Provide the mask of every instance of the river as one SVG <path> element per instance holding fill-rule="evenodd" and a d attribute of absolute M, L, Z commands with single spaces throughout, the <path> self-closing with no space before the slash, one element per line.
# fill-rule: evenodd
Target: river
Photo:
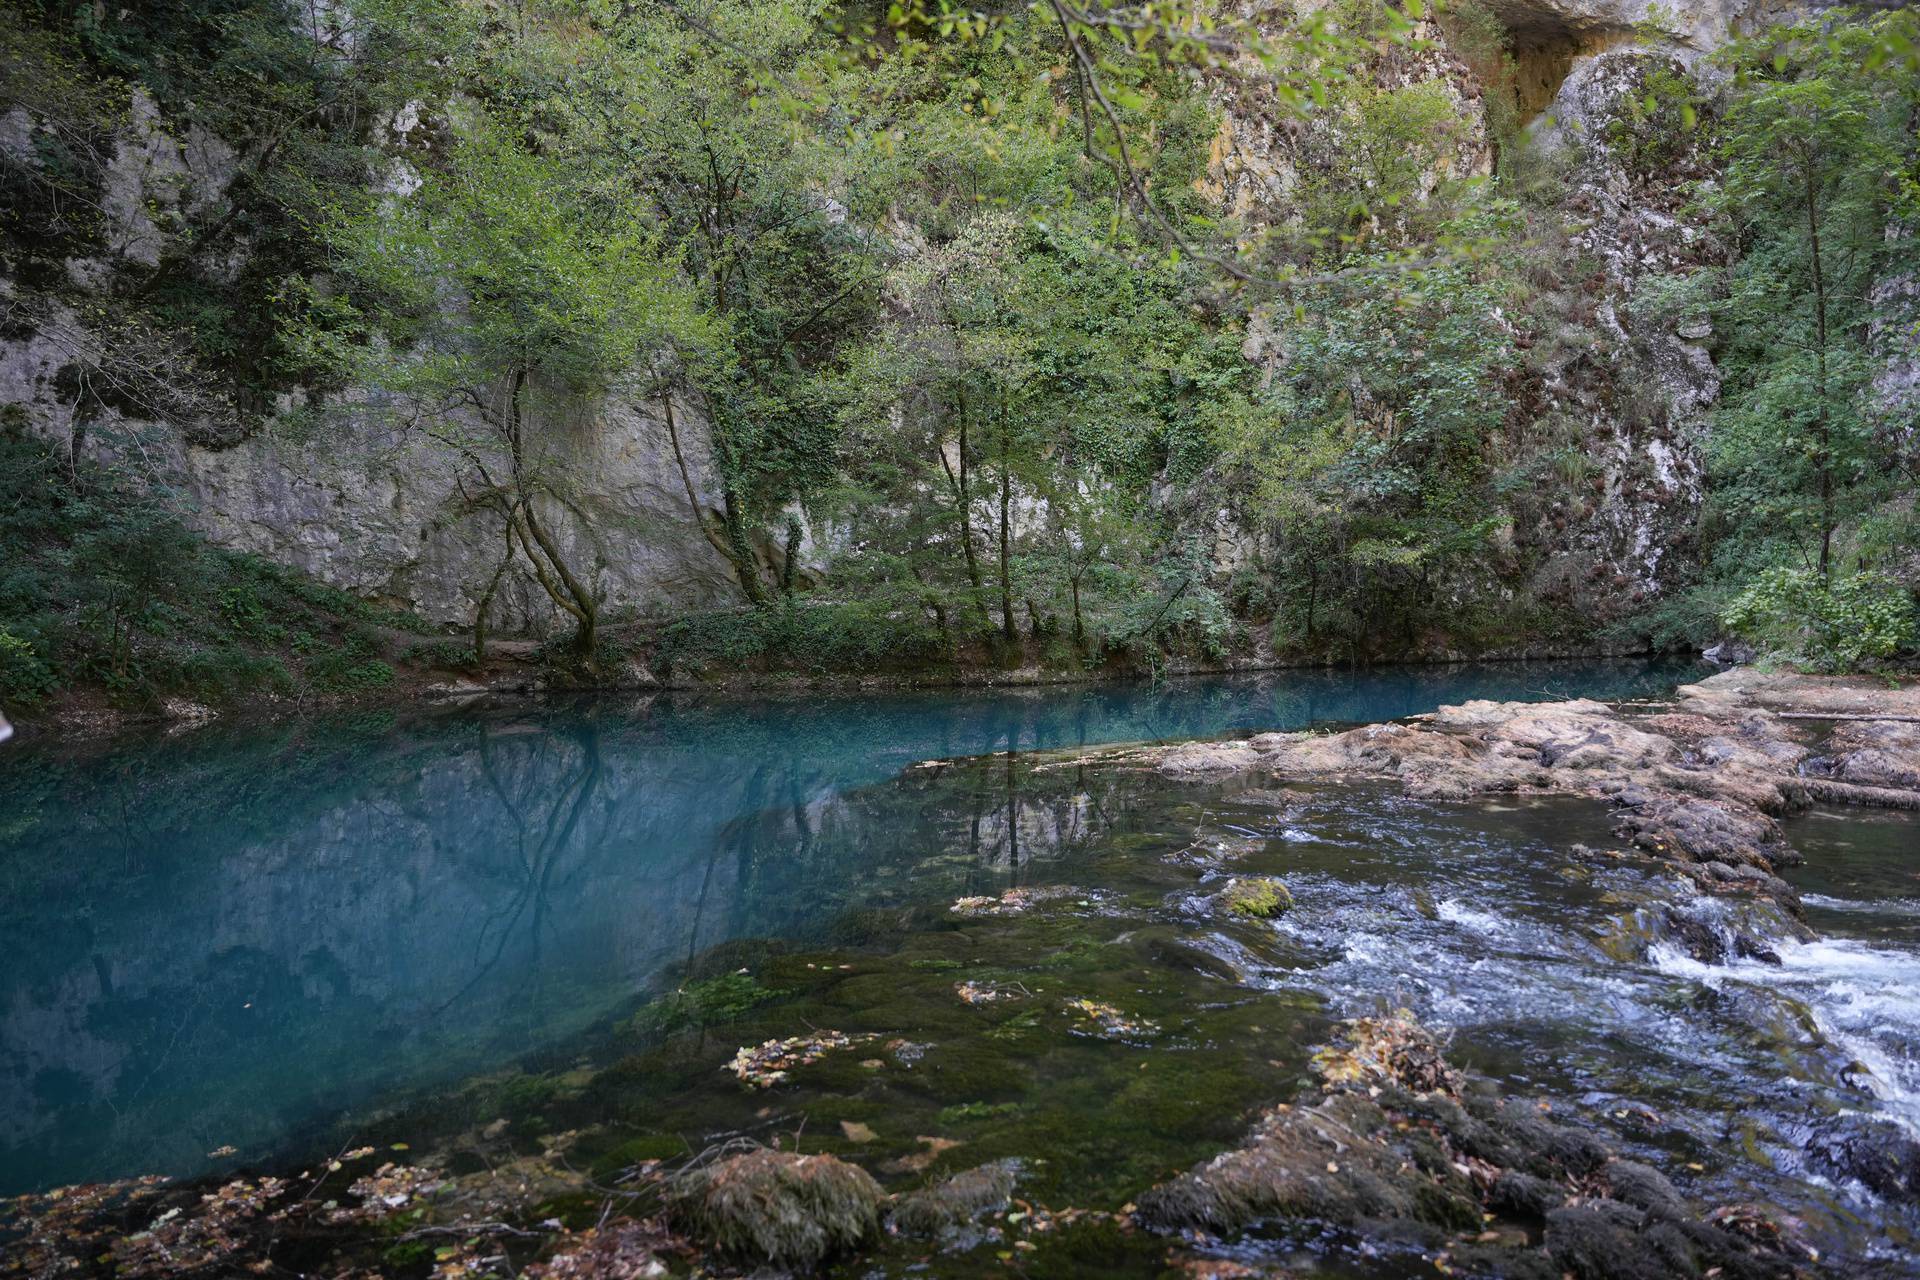
<path fill-rule="evenodd" d="M 1807 1157 L 1809 1134 L 1853 1112 L 1920 1123 L 1920 883 L 1907 867 L 1920 836 L 1912 815 L 1807 814 L 1791 822 L 1814 939 L 1779 936 L 1769 956 L 1705 964 L 1663 934 L 1672 902 L 1708 930 L 1728 908 L 1640 861 L 1585 856 L 1611 840 L 1605 811 L 1582 800 L 1427 803 L 1371 786 L 1294 787 L 1279 795 L 1169 785 L 1025 756 L 1038 750 L 1384 720 L 1471 698 L 1658 697 L 1695 669 L 1635 662 L 1289 673 L 1140 685 L 749 700 L 676 695 L 400 717 L 379 713 L 205 729 L 81 752 L 12 746 L 0 765 L 0 1193 L 144 1173 L 186 1176 L 295 1160 L 365 1135 L 414 1140 L 473 1127 L 579 1134 L 574 1159 L 608 1177 L 651 1154 L 791 1129 L 901 1180 L 1003 1157 L 1025 1160 L 1030 1195 L 1107 1209 L 1235 1140 L 1259 1107 L 1289 1096 L 1337 1020 L 1404 1006 L 1446 1033 L 1456 1062 L 1607 1123 L 1627 1150 L 1682 1175 L 1688 1197 L 1785 1205 L 1827 1251 L 1894 1274 L 1908 1265 L 1913 1216 Z M 747 1095 L 723 1068 L 738 1047 L 822 1027 L 887 1044 L 888 1070 L 830 1060 L 773 1095 Z M 1226 868 L 1281 876 L 1297 905 L 1279 920 L 1223 924 L 1200 906 Z M 956 922 L 950 903 L 1016 886 L 1063 887 L 1057 910 Z"/>

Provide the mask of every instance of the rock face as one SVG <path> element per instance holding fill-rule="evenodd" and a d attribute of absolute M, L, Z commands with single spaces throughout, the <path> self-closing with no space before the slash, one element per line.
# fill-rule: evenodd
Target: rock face
<path fill-rule="evenodd" d="M 1490 7 L 1508 30 L 1519 119 L 1540 118 L 1534 130 L 1546 150 L 1561 149 L 1573 166 L 1562 216 L 1571 231 L 1563 274 L 1588 261 L 1599 269 L 1543 288 L 1540 302 L 1511 318 L 1520 366 L 1508 391 L 1526 418 L 1512 427 L 1520 454 L 1570 448 L 1581 456 L 1577 475 L 1514 495 L 1509 510 L 1522 569 L 1457 584 L 1457 594 L 1487 598 L 1515 590 L 1585 618 L 1604 622 L 1636 611 L 1683 580 L 1704 488 L 1699 443 L 1721 382 L 1705 347 L 1711 329 L 1662 328 L 1637 321 L 1633 304 L 1642 279 L 1698 266 L 1708 245 L 1685 197 L 1698 157 L 1687 154 L 1651 173 L 1609 143 L 1609 126 L 1645 98 L 1649 74 L 1683 66 L 1720 43 L 1757 8 L 1742 0 L 1677 8 L 1665 17 L 1666 39 L 1641 47 L 1646 7 L 1637 0 L 1505 0 Z M 1334 111 L 1297 120 L 1272 110 L 1257 70 L 1244 77 L 1220 77 L 1212 95 L 1223 116 L 1202 188 L 1253 229 L 1284 226 L 1297 215 L 1297 192 L 1318 173 L 1336 168 L 1349 122 Z M 1421 24 L 1424 48 L 1385 56 L 1373 77 L 1383 87 L 1433 86 L 1452 103 L 1451 126 L 1427 188 L 1496 168 L 1493 96 L 1509 89 L 1481 83 L 1469 50 L 1454 50 L 1446 22 Z M 1281 326 L 1256 311 L 1249 324 L 1245 355 L 1273 375 L 1287 359 Z M 1243 533 L 1224 538 L 1223 567 L 1256 539 Z"/>
<path fill-rule="evenodd" d="M 157 480 L 184 496 L 186 521 L 217 544 L 292 566 L 358 596 L 416 611 L 433 622 L 466 626 L 504 553 L 503 530 L 489 513 L 472 511 L 462 500 L 463 463 L 421 437 L 396 430 L 339 429 L 305 442 L 263 432 L 223 448 L 193 444 L 169 429 L 116 415 L 113 421 L 93 424 L 87 438 L 90 451 L 142 459 Z M 593 480 L 579 487 L 581 519 L 555 504 L 546 513 L 571 567 L 589 576 L 609 606 L 648 617 L 732 603 L 740 598 L 731 565 L 707 539 L 693 512 L 717 519 L 718 488 L 703 427 L 677 414 L 688 475 L 683 481 L 662 420 L 624 405 L 605 404 L 591 418 L 554 432 L 548 444 L 558 469 Z M 62 444 L 71 439 L 67 412 L 55 387 L 70 361 L 43 332 L 23 341 L 0 342 L 0 392 L 27 408 L 37 429 Z M 540 586 L 515 563 L 502 583 L 490 616 L 497 629 L 542 634 L 557 624 L 556 611 Z"/>
<path fill-rule="evenodd" d="M 455 452 L 394 426 L 346 422 L 301 439 L 276 425 L 249 436 L 183 393 L 179 405 L 108 404 L 76 434 L 75 373 L 98 360 L 114 338 L 90 332 L 76 306 L 0 274 L 0 402 L 18 407 L 30 429 L 66 447 L 129 461 L 181 498 L 186 522 L 218 544 L 293 566 L 359 596 L 417 611 L 431 621 L 465 626 L 504 556 L 504 532 L 490 513 L 474 511 L 461 492 L 474 478 Z M 544 514 L 574 571 L 590 579 L 612 613 L 655 617 L 739 601 L 733 568 L 705 532 L 719 516 L 719 488 L 705 424 L 689 407 L 677 407 L 678 452 L 659 413 L 608 400 L 542 430 L 543 468 L 571 483 L 577 513 L 554 503 Z M 128 267 L 150 270 L 177 249 L 192 216 L 217 204 L 235 172 L 231 148 L 196 129 L 176 138 L 151 100 L 138 93 L 105 175 L 106 234 L 99 258 L 66 262 L 69 284 L 81 295 Z M 509 568 L 492 605 L 491 624 L 499 630 L 543 634 L 562 621 L 546 594 L 517 564 Z M 31 121 L 17 108 L 0 120 L 0 143 L 20 156 L 31 143 Z M 158 409 L 187 427 L 160 425 Z"/>

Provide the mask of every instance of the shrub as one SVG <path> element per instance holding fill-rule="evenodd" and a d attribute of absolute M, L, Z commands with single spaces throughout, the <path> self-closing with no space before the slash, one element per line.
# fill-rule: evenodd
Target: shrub
<path fill-rule="evenodd" d="M 381 660 L 376 626 L 431 631 L 422 620 L 373 606 L 257 557 L 215 549 L 187 528 L 159 493 L 125 470 L 83 461 L 76 465 L 6 415 L 0 415 L 0 700 L 28 709 L 65 685 L 93 685 L 128 706 L 151 706 L 172 692 L 219 704 L 262 692 L 291 693 L 296 684 L 282 658 L 303 657 L 306 677 L 317 692 L 347 694 L 377 691 L 393 683 L 394 670 Z M 331 637 L 349 631 L 343 645 Z"/>
<path fill-rule="evenodd" d="M 626 1026 L 637 1035 L 649 1039 L 734 1020 L 752 1008 L 787 993 L 761 985 L 752 975 L 729 973 L 709 979 L 691 982 L 654 1000 L 633 1016 Z"/>
<path fill-rule="evenodd" d="M 57 685 L 56 677 L 34 644 L 4 629 L 0 629 L 0 700 L 18 706 L 30 707 L 39 704 Z"/>
<path fill-rule="evenodd" d="M 350 694 L 374 691 L 390 686 L 395 678 L 395 670 L 387 662 L 374 658 L 359 656 L 350 648 L 311 660 L 306 667 L 307 683 L 316 692 L 327 694 Z"/>
<path fill-rule="evenodd" d="M 1755 644 L 1767 657 L 1830 672 L 1853 669 L 1870 660 L 1887 658 L 1913 645 L 1920 634 L 1912 593 L 1902 584 L 1882 573 L 1864 572 L 1831 580 L 1806 570 L 1776 569 L 1763 573 L 1734 599 L 1721 618 L 1730 631 Z"/>
<path fill-rule="evenodd" d="M 855 604 L 802 604 L 787 602 L 770 608 L 698 615 L 675 622 L 662 633 L 659 662 L 667 672 L 715 663 L 731 667 L 756 666 L 814 671 L 865 670 L 878 663 L 937 660 L 945 651 L 938 632 L 917 615 L 887 612 Z"/>
<path fill-rule="evenodd" d="M 214 704 L 234 702 L 250 694 L 265 691 L 290 693 L 294 683 L 285 666 L 275 657 L 250 652 L 236 646 L 222 646 L 186 654 L 173 669 L 155 682 L 182 691 L 199 701 Z"/>

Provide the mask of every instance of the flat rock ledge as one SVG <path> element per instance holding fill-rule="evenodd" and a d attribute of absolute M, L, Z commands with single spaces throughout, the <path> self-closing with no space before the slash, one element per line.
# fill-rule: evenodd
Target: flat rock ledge
<path fill-rule="evenodd" d="M 1209 783 L 1254 775 L 1256 785 L 1285 780 L 1391 780 L 1420 797 L 1457 800 L 1498 793 L 1566 794 L 1598 799 L 1615 806 L 1617 833 L 1643 851 L 1670 859 L 1706 889 L 1756 892 L 1795 906 L 1798 899 L 1775 871 L 1800 859 L 1784 839 L 1777 817 L 1819 802 L 1920 810 L 1920 687 L 1892 688 L 1882 681 L 1764 673 L 1741 669 L 1680 688 L 1670 707 L 1618 708 L 1588 699 L 1535 704 L 1474 701 L 1410 719 L 1334 733 L 1268 733 L 1248 739 L 1117 749 L 1106 758 L 1178 780 Z"/>

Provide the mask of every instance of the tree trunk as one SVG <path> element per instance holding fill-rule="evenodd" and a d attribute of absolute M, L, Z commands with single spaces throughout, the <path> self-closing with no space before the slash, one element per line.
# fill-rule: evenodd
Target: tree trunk
<path fill-rule="evenodd" d="M 927 581 L 919 564 L 910 562 L 909 571 L 921 588 L 922 605 L 933 616 L 943 641 L 951 650 L 952 640 L 947 611 L 938 594 Z M 924 542 L 916 542 L 915 553 L 923 553 L 925 548 Z"/>
<path fill-rule="evenodd" d="M 526 470 L 523 443 L 523 395 L 527 379 L 526 369 L 516 369 L 512 376 L 508 402 L 507 435 L 514 478 L 516 505 L 520 521 L 521 545 L 538 581 L 557 605 L 576 619 L 575 653 L 583 659 L 592 659 L 596 642 L 598 598 L 573 574 L 554 540 L 543 527 L 534 508 L 533 487 Z M 513 528 L 513 515 L 509 513 L 509 528 Z"/>
<path fill-rule="evenodd" d="M 514 541 L 510 529 L 506 538 L 505 552 L 477 605 L 472 632 L 472 648 L 474 665 L 478 666 L 484 662 L 485 650 L 490 609 L 501 581 L 514 556 Z"/>
<path fill-rule="evenodd" d="M 783 557 L 781 580 L 781 590 L 784 596 L 790 597 L 794 594 L 797 564 L 802 536 L 801 524 L 797 517 L 789 515 L 786 528 L 786 538 Z"/>
<path fill-rule="evenodd" d="M 1310 558 L 1308 572 L 1309 590 L 1305 623 L 1305 637 L 1310 646 L 1315 640 L 1315 618 L 1317 602 L 1318 576 L 1318 562 Z"/>
<path fill-rule="evenodd" d="M 1003 636 L 1009 643 L 1016 639 L 1013 602 L 1010 584 L 1010 486 L 1008 425 L 1003 418 L 1001 422 L 1000 441 L 998 556 L 999 584 Z"/>
<path fill-rule="evenodd" d="M 746 523 L 733 490 L 728 486 L 723 495 L 724 528 L 736 574 L 750 603 L 758 607 L 768 603 L 768 595 L 760 579 L 758 563 L 746 535 Z"/>
<path fill-rule="evenodd" d="M 1808 223 L 1816 312 L 1816 458 L 1820 503 L 1820 542 L 1818 568 L 1823 579 L 1830 576 L 1831 543 L 1834 526 L 1832 431 L 1828 397 L 1828 298 L 1823 266 L 1817 191 L 1813 166 L 1808 164 L 1805 175 L 1805 206 Z"/>
<path fill-rule="evenodd" d="M 975 605 L 984 624 L 990 628 L 991 621 L 986 609 L 982 578 L 973 543 L 971 528 L 971 493 L 968 454 L 969 439 L 967 405 L 963 394 L 960 402 L 956 494 L 964 559 Z"/>
<path fill-rule="evenodd" d="M 670 393 L 663 393 L 661 399 L 663 418 L 694 523 L 709 543 L 733 568 L 736 580 L 749 604 L 757 606 L 766 602 L 750 553 L 742 564 L 744 537 L 737 524 L 731 494 L 726 497 L 728 514 L 724 521 L 725 537 L 715 531 L 702 510 L 692 483 L 680 441 Z"/>

